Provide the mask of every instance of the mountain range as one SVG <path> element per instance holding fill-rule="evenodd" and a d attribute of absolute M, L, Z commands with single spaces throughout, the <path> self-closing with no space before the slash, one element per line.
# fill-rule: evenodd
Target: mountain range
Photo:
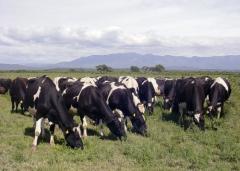
<path fill-rule="evenodd" d="M 113 68 L 128 68 L 131 66 L 136 66 L 140 67 L 147 66 L 154 66 L 158 64 L 162 64 L 167 70 L 208 70 L 231 71 L 240 71 L 240 55 L 217 56 L 207 57 L 201 57 L 193 56 L 195 57 L 173 56 L 167 55 L 163 56 L 150 54 L 144 54 L 144 55 L 136 53 L 115 53 L 117 54 L 99 55 L 94 55 L 83 57 L 81 57 L 71 61 L 67 61 L 54 64 L 26 64 L 22 65 L 14 64 L 0 64 L 0 70 L 15 70 L 24 69 L 28 70 L 37 69 L 52 69 L 56 68 L 60 69 L 75 68 L 93 68 L 100 64 L 105 64 Z"/>

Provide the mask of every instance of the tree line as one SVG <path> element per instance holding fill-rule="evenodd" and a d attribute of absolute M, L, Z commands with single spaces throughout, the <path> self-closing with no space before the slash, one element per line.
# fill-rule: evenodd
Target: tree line
<path fill-rule="evenodd" d="M 159 64 L 156 65 L 152 67 L 146 66 L 141 67 L 141 68 L 137 66 L 131 66 L 130 69 L 131 72 L 138 72 L 142 71 L 147 72 L 161 72 L 165 70 L 165 67 L 163 65 Z M 96 68 L 97 71 L 102 72 L 109 72 L 113 71 L 113 67 L 112 69 L 111 67 L 106 65 L 107 64 L 100 64 L 102 65 L 97 65 Z"/>

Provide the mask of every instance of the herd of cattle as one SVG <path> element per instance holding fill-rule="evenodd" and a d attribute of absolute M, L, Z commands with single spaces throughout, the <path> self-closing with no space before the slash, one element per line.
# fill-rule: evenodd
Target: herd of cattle
<path fill-rule="evenodd" d="M 149 115 L 153 114 L 155 104 L 158 96 L 163 98 L 162 109 L 169 110 L 181 118 L 188 115 L 199 128 L 204 129 L 204 116 L 206 112 L 212 120 L 215 115 L 218 119 L 222 114 L 224 102 L 228 99 L 231 93 L 231 87 L 228 80 L 220 77 L 214 79 L 208 76 L 193 78 L 194 77 L 176 79 L 160 78 L 158 79 L 141 77 L 135 78 L 128 76 L 114 77 L 104 76 L 95 78 L 87 77 L 78 79 L 69 77 L 57 77 L 52 80 L 45 75 L 40 77 L 24 78 L 17 77 L 15 80 L 5 79 L 0 79 L 0 93 L 5 94 L 8 90 L 11 97 L 12 111 L 17 111 L 20 104 L 22 114 L 27 110 L 34 118 L 35 135 L 33 143 L 33 149 L 36 149 L 38 138 L 40 134 L 44 135 L 44 125 L 46 117 L 50 127 L 50 144 L 54 144 L 54 132 L 56 123 L 62 131 L 65 139 L 68 145 L 73 148 L 83 148 L 83 143 L 81 138 L 87 136 L 87 121 L 85 115 L 92 120 L 95 124 L 99 124 L 101 129 L 104 122 L 112 133 L 121 140 L 126 138 L 126 131 L 127 117 L 132 122 L 132 131 L 144 136 L 147 134 L 147 127 L 144 116 L 145 110 Z M 76 124 L 70 111 L 80 116 L 82 124 Z M 99 135 L 103 136 L 102 128 Z"/>

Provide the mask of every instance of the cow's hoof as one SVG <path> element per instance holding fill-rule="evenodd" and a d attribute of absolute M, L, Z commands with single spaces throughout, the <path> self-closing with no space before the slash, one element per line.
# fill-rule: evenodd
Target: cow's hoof
<path fill-rule="evenodd" d="M 32 145 L 32 148 L 31 148 L 33 152 L 36 151 L 37 147 L 36 145 Z"/>

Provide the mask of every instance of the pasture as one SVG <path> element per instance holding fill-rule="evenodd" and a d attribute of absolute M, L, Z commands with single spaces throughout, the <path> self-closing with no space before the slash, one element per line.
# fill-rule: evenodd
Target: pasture
<path fill-rule="evenodd" d="M 175 117 L 167 111 L 163 111 L 161 107 L 161 101 L 156 105 L 154 113 L 152 116 L 145 115 L 148 128 L 149 136 L 145 137 L 128 132 L 127 140 L 122 142 L 118 140 L 114 140 L 110 134 L 108 129 L 104 126 L 104 132 L 105 136 L 102 140 L 98 132 L 99 128 L 89 123 L 88 132 L 89 136 L 83 140 L 84 144 L 84 150 L 74 150 L 67 147 L 61 131 L 57 127 L 55 135 L 56 145 L 52 147 L 49 144 L 49 135 L 45 138 L 40 138 L 38 147 L 36 151 L 32 152 L 31 148 L 34 132 L 32 119 L 28 114 L 10 113 L 11 106 L 9 94 L 0 95 L 0 170 L 240 170 L 240 84 L 240 73 L 210 72 L 164 72 L 160 74 L 154 73 L 145 73 L 113 72 L 104 74 L 100 74 L 96 72 L 52 72 L 0 72 L 0 78 L 12 78 L 21 77 L 40 76 L 46 74 L 52 78 L 56 76 L 70 76 L 77 77 L 107 75 L 117 76 L 122 75 L 163 77 L 166 76 L 170 77 L 195 76 L 208 75 L 212 77 L 222 76 L 229 79 L 232 87 L 232 93 L 230 99 L 226 102 L 224 112 L 226 115 L 217 122 L 217 131 L 211 128 L 210 120 L 206 115 L 206 128 L 205 132 L 201 131 L 195 126 L 191 129 L 185 131 L 177 122 Z M 75 116 L 75 118 L 79 123 L 79 117 Z"/>

